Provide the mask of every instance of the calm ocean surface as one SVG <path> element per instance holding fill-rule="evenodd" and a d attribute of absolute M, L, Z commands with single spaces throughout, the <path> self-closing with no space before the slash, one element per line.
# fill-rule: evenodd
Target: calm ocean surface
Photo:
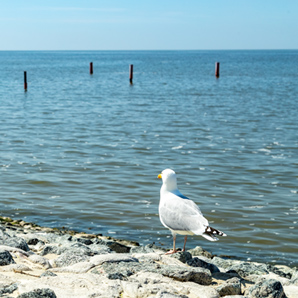
<path fill-rule="evenodd" d="M 159 192 L 161 183 L 157 176 L 165 167 L 176 170 L 180 191 L 195 201 L 215 228 L 225 232 L 229 235 L 214 244 L 201 237 L 189 238 L 188 249 L 198 245 L 216 254 L 230 255 L 245 259 L 298 266 L 298 51 L 74 51 L 66 52 L 0 52 L 0 125 L 0 171 L 0 214 L 50 227 L 61 227 L 138 241 L 142 244 L 154 243 L 172 247 L 171 233 L 161 225 L 158 215 Z M 134 64 L 134 85 L 129 84 L 129 64 Z M 220 79 L 214 78 L 215 61 L 220 61 Z M 23 90 L 23 73 L 26 69 L 28 80 L 28 92 Z M 89 64 L 92 60 L 95 74 L 89 76 Z M 183 246 L 183 236 L 177 236 L 177 247 Z"/>

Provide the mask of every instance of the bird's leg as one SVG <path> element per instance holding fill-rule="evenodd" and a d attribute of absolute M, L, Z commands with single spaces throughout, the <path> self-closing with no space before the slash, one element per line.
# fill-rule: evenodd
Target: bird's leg
<path fill-rule="evenodd" d="M 182 252 L 183 251 L 184 253 L 186 244 L 187 240 L 187 234 L 184 238 L 184 244 Z"/>
<path fill-rule="evenodd" d="M 177 252 L 176 247 L 175 249 L 176 236 L 177 235 L 173 234 L 173 250 L 168 251 L 166 254 L 166 255 L 171 254 L 173 254 Z"/>
<path fill-rule="evenodd" d="M 173 238 L 173 251 L 175 254 L 176 250 L 175 246 L 176 240 L 176 235 L 174 235 Z"/>

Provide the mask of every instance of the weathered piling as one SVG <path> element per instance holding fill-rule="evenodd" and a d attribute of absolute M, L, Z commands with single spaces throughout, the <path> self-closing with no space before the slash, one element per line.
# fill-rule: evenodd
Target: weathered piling
<path fill-rule="evenodd" d="M 221 63 L 217 62 L 215 64 L 215 76 L 218 78 L 220 74 L 220 70 L 219 72 L 220 68 L 220 64 Z"/>
<path fill-rule="evenodd" d="M 134 83 L 133 82 L 133 66 L 131 63 L 129 66 L 129 76 L 130 84 Z"/>
<path fill-rule="evenodd" d="M 90 62 L 90 75 L 94 74 L 93 73 L 93 62 Z"/>
<path fill-rule="evenodd" d="M 27 91 L 27 73 L 28 72 L 24 71 L 24 90 Z"/>

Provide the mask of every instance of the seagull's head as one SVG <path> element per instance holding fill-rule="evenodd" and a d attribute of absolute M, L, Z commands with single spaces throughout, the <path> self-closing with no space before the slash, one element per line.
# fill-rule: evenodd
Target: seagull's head
<path fill-rule="evenodd" d="M 158 175 L 158 178 L 162 179 L 163 183 L 163 187 L 164 185 L 168 191 L 171 191 L 177 189 L 177 183 L 176 174 L 173 170 L 169 169 L 164 169 L 161 174 Z"/>

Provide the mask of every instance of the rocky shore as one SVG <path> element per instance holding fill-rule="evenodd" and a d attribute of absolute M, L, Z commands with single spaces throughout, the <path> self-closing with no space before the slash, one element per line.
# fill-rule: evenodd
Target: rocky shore
<path fill-rule="evenodd" d="M 111 298 L 115 297 L 128 298 L 146 297 L 167 298 L 217 298 L 221 297 L 232 298 L 298 298 L 298 269 L 285 266 L 271 265 L 217 257 L 199 247 L 172 255 L 166 255 L 163 248 L 152 245 L 140 246 L 135 242 L 113 239 L 109 237 L 41 227 L 33 224 L 0 217 L 0 297 L 37 298 L 89 298 L 104 297 Z"/>

